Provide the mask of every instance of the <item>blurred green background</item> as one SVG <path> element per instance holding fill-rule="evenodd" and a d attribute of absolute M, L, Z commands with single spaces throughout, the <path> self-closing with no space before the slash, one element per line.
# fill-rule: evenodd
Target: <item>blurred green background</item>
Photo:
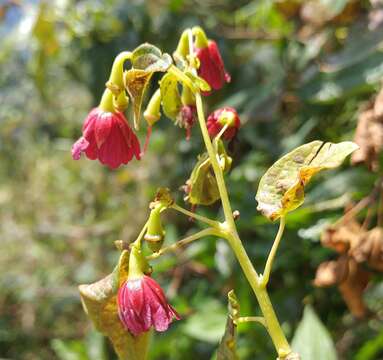
<path fill-rule="evenodd" d="M 186 142 L 184 132 L 164 117 L 154 129 L 149 149 L 144 158 L 114 171 L 88 160 L 72 161 L 70 147 L 80 134 L 82 123 L 89 109 L 97 104 L 115 55 L 147 41 L 170 53 L 175 49 L 179 35 L 188 26 L 201 25 L 219 45 L 232 82 L 206 100 L 208 112 L 222 105 L 236 106 L 244 124 L 233 147 L 234 167 L 227 177 L 233 208 L 240 210 L 239 229 L 251 259 L 261 271 L 277 228 L 256 211 L 255 194 L 260 177 L 280 155 L 305 142 L 317 139 L 333 141 L 353 140 L 359 110 L 380 88 L 383 75 L 383 1 L 322 0 L 308 1 L 177 0 L 139 1 L 115 0 L 57 0 L 43 1 L 1 0 L 0 5 L 0 271 L 0 357 L 6 359 L 110 360 L 116 358 L 108 341 L 94 331 L 81 306 L 77 285 L 96 281 L 111 272 L 118 257 L 113 241 L 117 239 L 133 240 L 148 216 L 148 204 L 159 186 L 170 187 L 181 205 L 183 194 L 179 189 L 188 177 L 202 145 L 196 126 L 190 142 Z M 383 358 L 382 302 L 383 290 L 380 274 L 375 273 L 365 294 L 366 304 L 374 315 L 362 320 L 353 318 L 336 288 L 317 289 L 312 284 L 317 266 L 323 261 L 336 257 L 335 253 L 320 246 L 319 237 L 323 227 L 340 217 L 347 202 L 359 199 L 369 193 L 378 175 L 362 167 L 350 167 L 348 160 L 342 170 L 323 173 L 310 186 L 305 205 L 289 216 L 287 229 L 276 260 L 269 288 L 272 301 L 288 338 L 292 338 L 302 316 L 305 304 L 311 304 L 327 330 L 319 329 L 334 342 L 339 359 L 375 360 Z M 234 288 L 241 304 L 242 315 L 258 314 L 256 301 L 225 241 L 212 239 L 195 243 L 176 255 L 165 256 L 153 263 L 156 278 L 164 288 L 171 302 L 184 318 L 165 333 L 155 335 L 150 359 L 211 359 L 225 327 L 227 291 Z M 273 346 L 265 330 L 255 323 L 239 326 L 238 352 L 241 359 L 275 359 Z M 170 211 L 166 217 L 167 245 L 196 230 L 200 225 Z M 221 215 L 218 205 L 197 210 L 212 217 Z M 307 344 L 319 335 L 306 330 Z M 319 318 L 307 317 L 318 328 Z M 143 142 L 144 128 L 139 135 Z"/>

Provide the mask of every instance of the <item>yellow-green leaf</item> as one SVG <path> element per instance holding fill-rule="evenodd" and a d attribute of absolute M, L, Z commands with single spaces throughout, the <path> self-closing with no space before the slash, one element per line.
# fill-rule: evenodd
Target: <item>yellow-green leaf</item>
<path fill-rule="evenodd" d="M 162 103 L 162 108 L 165 115 L 172 120 L 176 121 L 177 117 L 181 110 L 182 104 L 181 100 L 181 96 L 178 87 L 178 82 L 177 78 L 172 73 L 168 73 L 163 76 L 160 82 L 160 87 Z"/>
<path fill-rule="evenodd" d="M 271 166 L 261 179 L 256 196 L 258 203 L 257 209 L 261 211 L 266 217 L 273 221 L 300 206 L 304 200 L 304 186 L 310 181 L 311 177 L 321 170 L 334 168 L 340 165 L 346 157 L 359 147 L 353 142 L 344 142 L 336 144 L 332 143 L 326 143 L 322 141 L 314 141 L 297 148 L 284 156 Z"/>
<path fill-rule="evenodd" d="M 142 360 L 146 359 L 149 339 L 150 337 L 150 332 L 134 337 L 125 329 L 118 316 L 116 288 L 115 284 L 116 280 L 121 284 L 127 279 L 127 268 L 129 256 L 129 251 L 124 251 L 121 256 L 117 270 L 119 274 L 118 281 L 115 274 L 111 274 L 99 281 L 92 284 L 80 285 L 79 290 L 84 309 L 98 331 L 99 331 L 110 339 L 120 359 L 129 360 Z"/>

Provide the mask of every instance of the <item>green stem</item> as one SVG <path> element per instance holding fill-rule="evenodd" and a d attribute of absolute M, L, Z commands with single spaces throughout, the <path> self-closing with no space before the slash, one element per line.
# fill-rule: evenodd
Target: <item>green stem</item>
<path fill-rule="evenodd" d="M 202 99 L 200 93 L 196 93 L 196 104 L 199 123 L 207 151 L 209 155 L 216 178 L 218 187 L 220 194 L 225 217 L 225 221 L 221 226 L 222 232 L 226 235 L 225 237 L 228 241 L 241 267 L 255 294 L 266 322 L 268 332 L 273 342 L 279 356 L 282 359 L 291 352 L 290 347 L 276 316 L 266 290 L 260 283 L 260 279 L 247 254 L 239 237 L 234 220 L 228 195 L 222 171 L 219 164 L 207 130 L 203 109 Z"/>
<path fill-rule="evenodd" d="M 213 235 L 217 236 L 221 236 L 222 235 L 220 231 L 216 229 L 212 228 L 208 228 L 187 237 L 167 247 L 163 248 L 159 251 L 158 252 L 153 254 L 146 257 L 147 260 L 152 260 L 157 258 L 168 252 L 173 251 L 203 237 Z"/>
<path fill-rule="evenodd" d="M 250 260 L 244 248 L 237 231 L 222 170 L 219 165 L 206 125 L 201 95 L 198 90 L 195 94 L 198 119 L 202 135 L 212 166 L 217 182 L 225 218 L 225 222 L 221 224 L 221 230 L 225 237 L 228 241 L 245 275 L 255 294 L 258 301 L 265 320 L 267 329 L 276 349 L 280 359 L 285 359 L 288 354 L 292 351 L 279 323 L 267 292 L 266 288 L 261 286 L 259 277 Z M 192 60 L 194 55 L 191 47 L 190 57 Z M 189 31 L 189 41 L 192 42 L 192 35 Z"/>
<path fill-rule="evenodd" d="M 119 54 L 118 54 L 113 63 L 111 73 L 109 79 L 109 80 L 113 85 L 118 86 L 121 90 L 124 88 L 123 77 L 123 66 L 125 61 L 130 59 L 132 54 L 132 53 L 128 51 L 124 51 Z"/>
<path fill-rule="evenodd" d="M 251 322 L 256 322 L 261 324 L 266 327 L 267 326 L 264 318 L 263 317 L 253 316 L 246 316 L 244 317 L 240 317 L 237 319 L 235 321 L 236 324 Z"/>
<path fill-rule="evenodd" d="M 195 213 L 183 208 L 176 204 L 173 204 L 169 207 L 188 216 L 195 219 L 205 223 L 209 225 L 214 228 L 218 229 L 220 227 L 220 223 L 217 221 L 215 221 L 206 217 Z"/>
<path fill-rule="evenodd" d="M 230 203 L 227 190 L 225 184 L 223 174 L 218 162 L 216 156 L 206 125 L 201 95 L 198 91 L 196 94 L 196 103 L 198 119 L 202 134 L 208 154 L 211 160 L 212 166 L 216 177 L 217 183 L 218 188 L 221 196 L 221 200 L 226 221 L 229 228 L 236 231 L 234 220 Z"/>
<path fill-rule="evenodd" d="M 115 112 L 115 108 L 113 104 L 113 95 L 111 91 L 107 88 L 106 88 L 102 96 L 100 103 L 98 107 L 102 110 L 106 112 Z"/>
<path fill-rule="evenodd" d="M 280 242 L 282 237 L 285 226 L 285 218 L 283 215 L 280 219 L 280 223 L 278 231 L 274 241 L 266 263 L 263 275 L 261 275 L 261 285 L 266 288 L 267 283 L 268 283 L 274 258 L 275 258 L 276 253 Z"/>

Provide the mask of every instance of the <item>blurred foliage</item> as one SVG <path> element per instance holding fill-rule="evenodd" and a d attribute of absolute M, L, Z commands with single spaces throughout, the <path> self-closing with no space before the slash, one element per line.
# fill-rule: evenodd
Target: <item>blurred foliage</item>
<path fill-rule="evenodd" d="M 113 172 L 89 160 L 72 161 L 70 154 L 71 143 L 79 136 L 84 116 L 99 100 L 115 54 L 148 41 L 171 54 L 184 27 L 200 24 L 219 43 L 227 69 L 232 75 L 232 83 L 207 99 L 209 111 L 221 105 L 236 106 L 244 126 L 233 148 L 233 169 L 227 176 L 233 207 L 241 212 L 238 225 L 251 258 L 261 271 L 277 228 L 256 211 L 255 193 L 261 175 L 282 154 L 303 143 L 318 139 L 335 142 L 353 139 L 359 110 L 379 89 L 383 73 L 382 1 L 275 0 L 233 1 L 171 0 L 167 1 L 77 0 L 26 1 L 5 0 L 0 3 L 0 123 L 0 233 L 1 241 L 0 266 L 0 357 L 10 359 L 94 359 L 116 359 L 107 341 L 93 330 L 81 307 L 77 284 L 94 282 L 111 272 L 119 254 L 112 244 L 115 239 L 133 240 L 149 213 L 148 204 L 158 186 L 170 187 L 180 203 L 183 195 L 178 190 L 188 177 L 202 145 L 195 127 L 190 143 L 184 139 L 184 132 L 165 119 L 156 124 L 148 151 L 142 160 Z M 303 314 L 303 302 L 312 304 L 327 331 L 307 309 L 301 327 L 325 331 L 335 344 L 339 359 L 373 360 L 383 357 L 382 324 L 383 308 L 381 275 L 376 271 L 365 295 L 371 315 L 363 320 L 354 320 L 336 288 L 317 289 L 312 284 L 317 265 L 335 255 L 318 243 L 320 230 L 340 217 L 350 199 L 358 200 L 369 193 L 378 174 L 372 173 L 364 166 L 350 167 L 346 164 L 342 169 L 319 176 L 309 187 L 305 205 L 288 216 L 288 227 L 277 257 L 270 285 L 271 300 L 290 340 Z M 210 239 L 191 245 L 184 251 L 164 257 L 153 263 L 156 277 L 183 318 L 164 333 L 155 335 L 150 359 L 210 359 L 225 329 L 227 292 L 234 287 L 244 316 L 258 314 L 256 301 L 226 243 Z M 237 351 L 240 359 L 274 359 L 274 349 L 262 326 L 250 323 L 238 325 Z M 171 243 L 200 226 L 170 212 L 166 217 L 166 243 Z M 198 210 L 211 216 L 220 215 L 218 206 Z"/>

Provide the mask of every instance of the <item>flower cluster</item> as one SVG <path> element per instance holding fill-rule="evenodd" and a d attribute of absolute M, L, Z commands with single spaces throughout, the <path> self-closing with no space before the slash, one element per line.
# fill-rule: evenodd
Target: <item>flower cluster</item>
<path fill-rule="evenodd" d="M 186 129 L 186 139 L 190 139 L 192 127 L 198 118 L 196 99 L 198 90 L 206 96 L 219 89 L 231 79 L 226 70 L 216 42 L 207 38 L 202 29 L 195 28 L 182 34 L 177 56 L 181 56 L 181 65 L 172 65 L 171 57 L 149 44 L 145 44 L 131 52 L 124 52 L 117 56 L 113 65 L 110 77 L 99 105 L 90 111 L 85 120 L 82 129 L 82 136 L 72 145 L 72 158 L 78 161 L 83 153 L 91 160 L 98 160 L 113 170 L 124 164 L 128 164 L 134 157 L 139 160 L 146 149 L 153 125 L 161 119 L 161 110 L 179 126 Z M 157 331 L 166 331 L 174 318 L 179 320 L 180 316 L 167 301 L 163 291 L 156 281 L 151 278 L 143 265 L 147 261 L 141 252 L 141 240 L 137 240 L 130 249 L 128 275 L 120 284 L 117 296 L 118 315 L 123 326 L 134 336 L 139 336 L 153 328 Z M 208 117 L 206 126 L 214 144 L 222 171 L 226 172 L 230 169 L 231 159 L 226 153 L 222 139 L 229 141 L 235 137 L 240 126 L 240 121 L 237 113 L 233 108 L 225 107 L 215 111 Z M 199 159 L 196 168 L 191 175 L 189 198 L 192 205 L 201 204 L 210 205 L 220 197 L 209 158 L 206 154 Z M 124 114 L 129 102 L 129 96 L 133 103 L 135 126 L 137 130 L 140 116 L 141 103 L 145 89 L 154 71 L 167 72 L 163 77 L 158 88 L 152 96 L 143 115 L 147 122 L 147 139 L 142 153 L 139 141 Z M 165 233 L 161 223 L 160 214 L 165 206 L 160 200 L 151 210 L 146 231 L 142 238 L 154 253 L 159 251 L 164 241 Z M 128 58 L 132 64 L 132 70 L 124 71 L 124 62 Z M 194 81 L 205 86 L 197 90 L 198 86 L 189 82 Z"/>

